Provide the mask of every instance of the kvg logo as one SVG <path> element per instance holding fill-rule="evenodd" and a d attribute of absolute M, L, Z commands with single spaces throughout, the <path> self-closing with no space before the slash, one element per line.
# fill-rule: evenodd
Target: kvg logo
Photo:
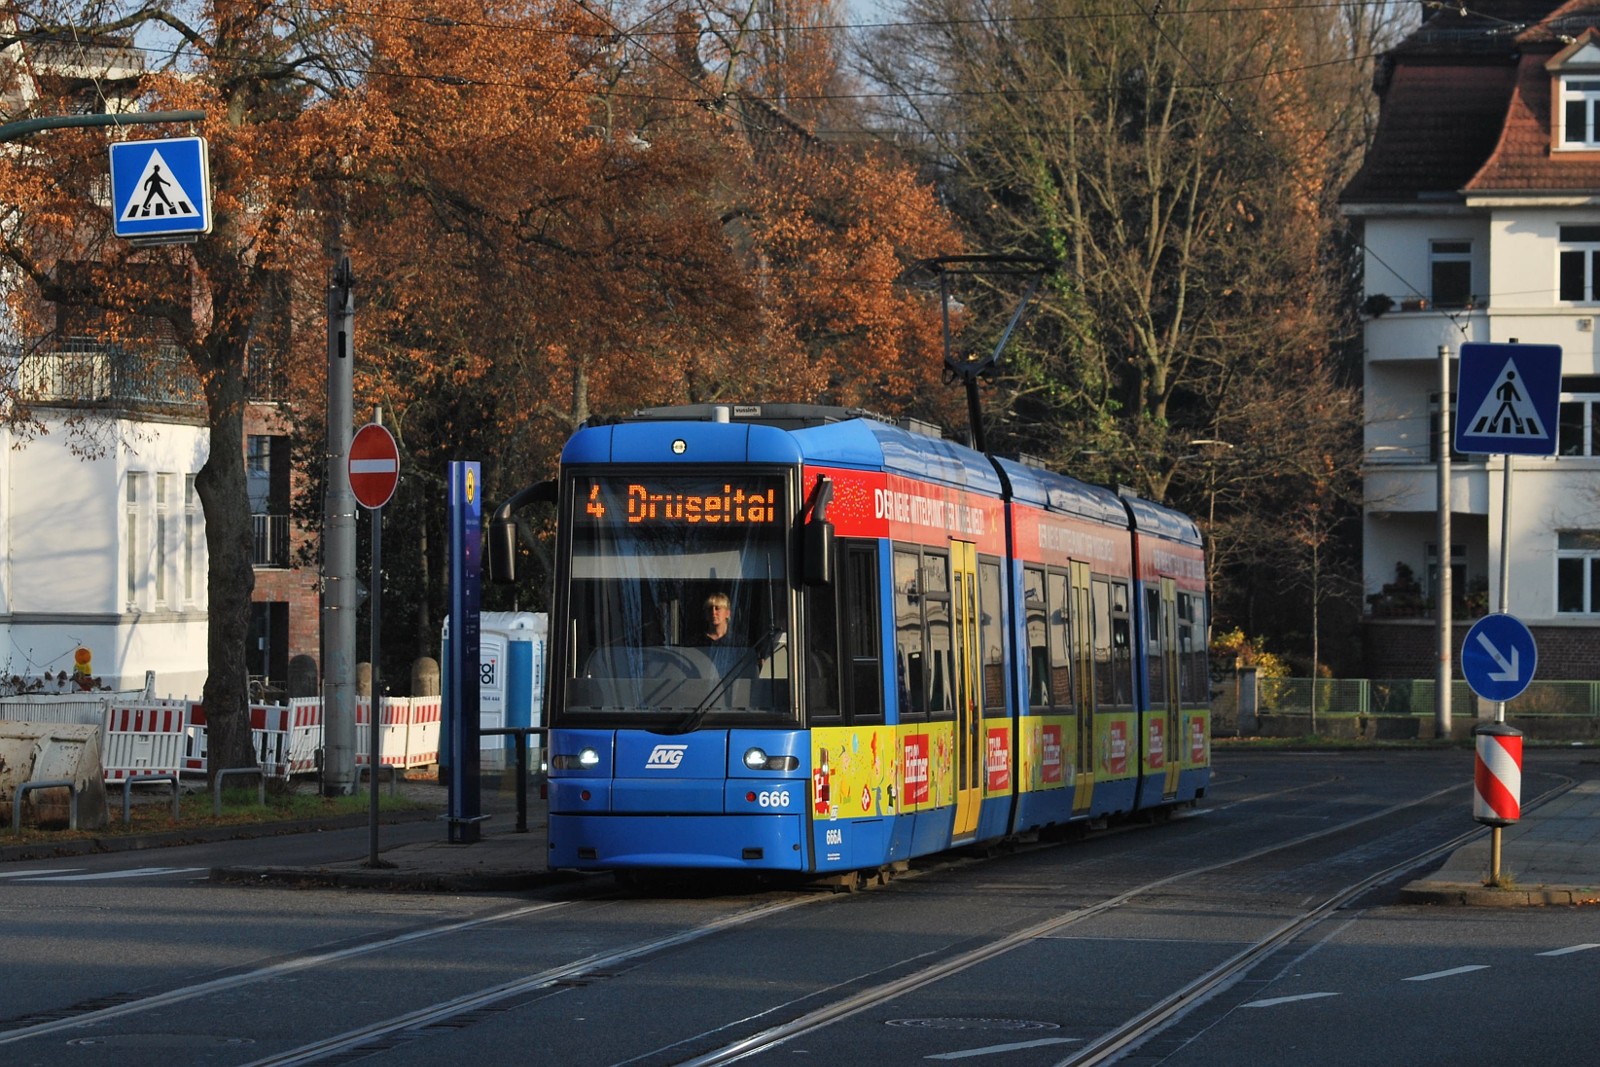
<path fill-rule="evenodd" d="M 651 751 L 646 761 L 646 769 L 677 769 L 681 764 L 688 746 L 684 744 L 658 744 Z"/>

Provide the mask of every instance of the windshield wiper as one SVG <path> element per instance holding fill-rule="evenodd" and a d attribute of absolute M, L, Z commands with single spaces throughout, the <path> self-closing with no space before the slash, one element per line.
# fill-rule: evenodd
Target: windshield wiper
<path fill-rule="evenodd" d="M 775 624 L 768 629 L 767 633 L 750 646 L 728 670 L 722 672 L 718 682 L 692 710 L 679 722 L 670 726 L 658 728 L 650 728 L 650 732 L 663 735 L 677 735 L 692 732 L 698 729 L 710 712 L 714 703 L 724 694 L 732 682 L 738 677 L 753 658 L 762 661 L 768 660 L 780 649 L 786 646 L 787 635 Z"/>

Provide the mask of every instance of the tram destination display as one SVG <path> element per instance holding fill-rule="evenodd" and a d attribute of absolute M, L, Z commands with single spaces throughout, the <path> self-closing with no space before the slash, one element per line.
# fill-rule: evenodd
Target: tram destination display
<path fill-rule="evenodd" d="M 773 526 L 779 523 L 782 477 L 744 475 L 732 480 L 725 475 L 720 477 L 667 476 L 580 478 L 575 495 L 578 504 L 575 517 L 579 523 L 597 525 L 755 527 Z"/>

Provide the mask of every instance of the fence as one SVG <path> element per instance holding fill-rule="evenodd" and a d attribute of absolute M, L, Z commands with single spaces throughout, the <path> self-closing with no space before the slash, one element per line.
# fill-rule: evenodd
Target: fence
<path fill-rule="evenodd" d="M 1356 736 L 1377 739 L 1432 738 L 1435 734 L 1436 681 L 1432 679 L 1325 679 L 1256 678 L 1255 724 L 1237 705 L 1237 688 L 1232 679 L 1225 679 L 1214 690 L 1214 734 L 1259 733 L 1266 736 Z M 1536 681 L 1506 707 L 1506 721 L 1536 740 L 1600 740 L 1600 681 Z M 1477 698 L 1465 681 L 1457 679 L 1451 685 L 1452 735 L 1465 736 L 1480 719 L 1494 717 L 1495 704 Z"/>
<path fill-rule="evenodd" d="M 0 719 L 102 727 L 102 767 L 107 781 L 165 772 L 203 775 L 207 770 L 207 718 L 202 704 L 193 701 L 148 699 L 140 690 L 130 694 L 102 694 L 80 697 L 17 697 L 0 700 Z M 295 699 L 287 705 L 251 704 L 252 745 L 263 774 L 275 778 L 316 771 L 325 739 L 321 698 Z M 441 697 L 384 697 L 380 723 L 379 763 L 399 770 L 437 764 L 441 730 Z M 370 700 L 363 698 L 357 702 L 356 764 L 365 767 L 369 760 Z"/>
<path fill-rule="evenodd" d="M 282 777 L 317 770 L 319 753 L 324 746 L 324 722 L 321 698 L 296 698 L 286 705 L 251 705 L 252 739 L 259 764 L 269 776 Z M 438 761 L 441 697 L 425 697 L 384 697 L 380 723 L 380 764 L 401 769 L 428 766 Z M 196 773 L 206 772 L 206 723 L 203 708 L 196 703 L 192 708 L 184 771 Z M 362 698 L 356 706 L 356 764 L 363 767 L 369 762 L 370 700 Z"/>

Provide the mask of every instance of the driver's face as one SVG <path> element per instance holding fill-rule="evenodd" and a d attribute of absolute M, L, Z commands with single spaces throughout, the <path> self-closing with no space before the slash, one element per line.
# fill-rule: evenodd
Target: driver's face
<path fill-rule="evenodd" d="M 719 636 L 727 630 L 731 615 L 731 606 L 718 602 L 713 602 L 706 607 L 708 629 L 712 633 Z"/>

